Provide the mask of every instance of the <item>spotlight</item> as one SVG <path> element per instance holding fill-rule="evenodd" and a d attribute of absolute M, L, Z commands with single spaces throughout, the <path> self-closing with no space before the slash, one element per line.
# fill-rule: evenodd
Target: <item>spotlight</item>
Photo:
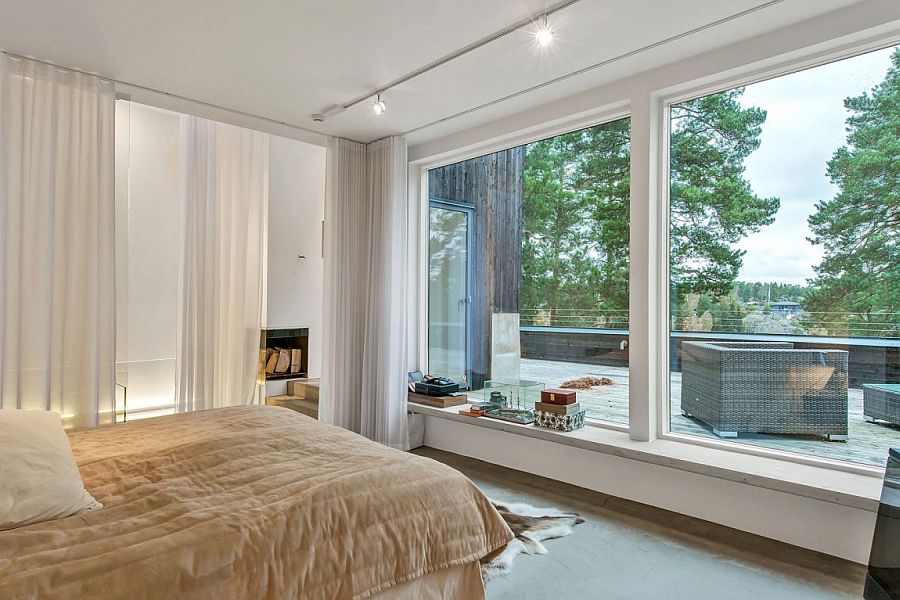
<path fill-rule="evenodd" d="M 380 115 L 386 111 L 386 105 L 385 101 L 381 98 L 380 94 L 378 94 L 375 101 L 372 106 L 372 110 L 376 115 Z"/>
<path fill-rule="evenodd" d="M 538 44 L 543 47 L 546 47 L 550 45 L 553 39 L 553 32 L 548 23 L 547 17 L 545 15 L 535 34 L 535 38 Z"/>

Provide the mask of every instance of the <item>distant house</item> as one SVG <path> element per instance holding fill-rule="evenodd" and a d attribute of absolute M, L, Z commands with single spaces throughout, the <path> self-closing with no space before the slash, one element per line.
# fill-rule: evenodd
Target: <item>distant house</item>
<path fill-rule="evenodd" d="M 784 316 L 798 316 L 802 311 L 800 303 L 789 301 L 777 301 L 779 302 L 774 302 L 769 305 L 772 313 Z"/>

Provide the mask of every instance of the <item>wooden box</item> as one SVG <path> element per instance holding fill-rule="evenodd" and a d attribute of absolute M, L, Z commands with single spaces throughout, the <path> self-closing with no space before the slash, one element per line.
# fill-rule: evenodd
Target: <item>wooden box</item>
<path fill-rule="evenodd" d="M 535 405 L 535 410 L 538 411 L 566 415 L 578 413 L 582 411 L 580 404 L 577 402 L 565 405 L 545 403 L 546 402 L 537 402 Z"/>
<path fill-rule="evenodd" d="M 408 401 L 438 408 L 445 408 L 467 404 L 468 402 L 466 393 L 458 396 L 430 396 L 413 392 L 408 392 Z"/>
<path fill-rule="evenodd" d="M 549 388 L 541 391 L 541 402 L 550 404 L 563 405 L 574 404 L 576 401 L 576 393 L 574 390 L 558 389 Z"/>

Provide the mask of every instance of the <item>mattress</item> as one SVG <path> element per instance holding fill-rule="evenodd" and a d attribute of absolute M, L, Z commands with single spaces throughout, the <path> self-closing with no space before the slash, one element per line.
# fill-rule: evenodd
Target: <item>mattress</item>
<path fill-rule="evenodd" d="M 86 487 L 105 507 L 97 511 L 0 533 L 0 588 L 4 598 L 155 598 L 266 599 L 368 598 L 421 577 L 474 563 L 512 540 L 512 532 L 478 488 L 462 474 L 436 461 L 391 449 L 287 409 L 251 405 L 168 416 L 69 434 Z"/>
<path fill-rule="evenodd" d="M 370 600 L 446 600 L 450 599 L 467 600 L 484 600 L 485 596 L 479 561 L 435 571 L 410 581 L 398 584 L 372 596 Z"/>

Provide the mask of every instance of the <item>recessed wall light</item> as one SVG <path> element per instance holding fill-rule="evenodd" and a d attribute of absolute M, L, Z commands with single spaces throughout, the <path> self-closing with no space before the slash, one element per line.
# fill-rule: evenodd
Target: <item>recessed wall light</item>
<path fill-rule="evenodd" d="M 375 101 L 372 106 L 372 110 L 376 115 L 380 115 L 386 111 L 386 105 L 385 101 L 381 98 L 380 94 L 378 94 Z"/>
<path fill-rule="evenodd" d="M 549 46 L 553 40 L 553 32 L 549 25 L 546 14 L 542 20 L 535 33 L 535 38 L 538 44 L 543 47 Z"/>

